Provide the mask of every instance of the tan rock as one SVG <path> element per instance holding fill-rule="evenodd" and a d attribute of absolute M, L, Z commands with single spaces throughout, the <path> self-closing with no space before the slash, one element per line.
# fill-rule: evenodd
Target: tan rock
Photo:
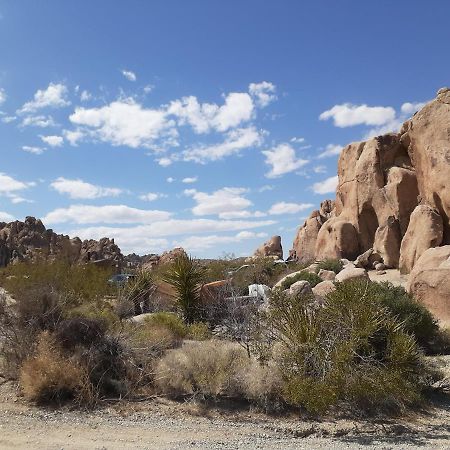
<path fill-rule="evenodd" d="M 315 296 L 324 297 L 328 294 L 336 290 L 336 287 L 332 281 L 328 280 L 325 280 L 320 283 L 319 282 L 316 286 L 312 288 L 312 291 Z"/>
<path fill-rule="evenodd" d="M 162 253 L 158 261 L 158 265 L 162 265 L 169 264 L 173 263 L 175 259 L 181 256 L 187 256 L 186 251 L 181 247 L 177 247 L 173 249 Z"/>
<path fill-rule="evenodd" d="M 271 257 L 273 256 L 283 260 L 283 251 L 281 241 L 281 236 L 273 236 L 270 240 L 266 242 L 257 249 L 254 254 L 255 257 Z"/>
<path fill-rule="evenodd" d="M 425 251 L 417 261 L 409 277 L 407 289 L 414 297 L 417 300 L 426 306 L 439 321 L 445 326 L 450 326 L 450 245 L 440 247 L 432 248 Z"/>
<path fill-rule="evenodd" d="M 336 275 L 335 281 L 342 282 L 355 279 L 369 279 L 368 275 L 366 270 L 362 268 L 345 268 L 345 269 L 340 272 L 340 273 Z"/>
<path fill-rule="evenodd" d="M 312 294 L 312 290 L 311 286 L 309 282 L 305 280 L 299 280 L 291 285 L 289 289 L 289 294 L 292 295 L 310 295 Z"/>
<path fill-rule="evenodd" d="M 333 281 L 336 277 L 336 275 L 334 271 L 320 269 L 318 273 L 318 275 L 323 281 L 328 280 Z"/>
<path fill-rule="evenodd" d="M 402 237 L 399 222 L 400 221 L 393 216 L 389 216 L 385 224 L 381 225 L 377 230 L 375 234 L 374 245 L 374 251 L 380 254 L 386 267 L 397 268 L 399 264 L 401 239 Z"/>
<path fill-rule="evenodd" d="M 402 241 L 400 249 L 400 260 L 399 264 L 401 273 L 409 273 L 418 259 L 427 249 L 439 246 L 443 240 L 443 224 L 441 216 L 432 208 L 426 205 L 418 205 L 411 215 L 409 226 Z"/>

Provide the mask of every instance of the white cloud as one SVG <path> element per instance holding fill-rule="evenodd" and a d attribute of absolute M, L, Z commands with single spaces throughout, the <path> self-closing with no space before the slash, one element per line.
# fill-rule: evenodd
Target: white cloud
<path fill-rule="evenodd" d="M 218 216 L 222 219 L 236 219 L 255 218 L 259 218 L 267 216 L 267 214 L 263 212 L 259 211 L 253 211 L 255 212 L 244 210 L 240 211 L 221 212 Z"/>
<path fill-rule="evenodd" d="M 134 72 L 127 70 L 122 70 L 121 72 L 124 77 L 129 81 L 131 81 L 133 82 L 137 80 L 136 74 Z"/>
<path fill-rule="evenodd" d="M 294 171 L 302 167 L 309 162 L 308 160 L 297 158 L 295 151 L 289 144 L 284 143 L 277 145 L 274 149 L 261 152 L 266 156 L 265 164 L 271 166 L 271 170 L 265 176 L 269 178 L 275 178 Z"/>
<path fill-rule="evenodd" d="M 263 139 L 262 134 L 257 131 L 254 127 L 243 128 L 232 130 L 227 133 L 225 141 L 219 144 L 208 146 L 195 147 L 184 151 L 183 154 L 184 161 L 192 161 L 203 164 L 209 161 L 214 161 L 219 160 L 234 154 L 238 154 L 243 150 L 255 146 L 261 146 Z"/>
<path fill-rule="evenodd" d="M 176 179 L 172 177 L 168 177 L 167 179 L 166 177 L 166 181 L 169 183 L 173 183 L 175 180 Z"/>
<path fill-rule="evenodd" d="M 275 96 L 276 88 L 274 84 L 270 82 L 264 81 L 260 83 L 251 83 L 249 86 L 249 92 L 256 100 L 257 105 L 261 107 L 265 107 L 278 98 Z"/>
<path fill-rule="evenodd" d="M 145 94 L 147 94 L 151 93 L 154 89 L 155 86 L 150 84 L 146 85 L 143 89 Z"/>
<path fill-rule="evenodd" d="M 63 143 L 63 137 L 55 135 L 44 136 L 40 135 L 41 140 L 48 145 L 52 147 L 61 147 Z"/>
<path fill-rule="evenodd" d="M 220 216 L 225 213 L 240 211 L 245 209 L 252 205 L 252 202 L 243 196 L 248 190 L 244 188 L 225 187 L 210 194 L 203 192 L 199 192 L 194 189 L 184 190 L 185 195 L 190 196 L 197 202 L 196 206 L 192 210 L 193 214 L 197 216 L 218 214 Z"/>
<path fill-rule="evenodd" d="M 28 126 L 34 126 L 42 128 L 53 127 L 57 125 L 52 117 L 47 115 L 48 116 L 42 115 L 38 115 L 36 116 L 29 116 L 25 117 L 21 123 L 21 126 L 25 127 Z"/>
<path fill-rule="evenodd" d="M 277 203 L 273 204 L 269 211 L 269 215 L 275 215 L 294 214 L 309 209 L 315 205 L 308 203 L 290 203 L 282 201 Z"/>
<path fill-rule="evenodd" d="M 35 182 L 23 182 L 16 179 L 4 173 L 0 173 L 0 196 L 5 196 L 9 198 L 12 203 L 19 203 L 22 201 L 28 201 L 20 196 L 19 193 L 35 185 Z"/>
<path fill-rule="evenodd" d="M 157 159 L 158 164 L 163 167 L 167 167 L 171 165 L 173 162 L 170 158 L 166 157 L 161 158 Z"/>
<path fill-rule="evenodd" d="M 70 223 L 87 224 L 103 223 L 114 224 L 150 223 L 164 220 L 168 220 L 172 214 L 168 212 L 156 210 L 145 210 L 129 207 L 125 205 L 106 205 L 102 206 L 80 205 L 72 205 L 66 208 L 59 208 L 47 214 L 43 219 L 44 223 L 54 224 L 70 222 Z"/>
<path fill-rule="evenodd" d="M 0 88 L 0 104 L 4 103 L 5 102 L 7 97 L 6 94 L 5 90 L 2 88 Z"/>
<path fill-rule="evenodd" d="M 196 183 L 198 181 L 198 177 L 196 176 L 194 177 L 186 177 L 182 179 L 182 183 L 189 184 Z"/>
<path fill-rule="evenodd" d="M 140 195 L 139 198 L 141 200 L 149 202 L 157 200 L 159 198 L 166 197 L 166 195 L 158 193 L 148 192 L 148 193 Z"/>
<path fill-rule="evenodd" d="M 222 132 L 240 125 L 242 123 L 248 121 L 252 118 L 254 109 L 253 101 L 248 93 L 230 93 L 225 98 L 225 103 L 220 107 L 216 104 L 205 103 L 201 104 L 195 96 L 184 97 L 180 100 L 172 101 L 168 108 L 168 113 L 177 117 L 180 125 L 188 124 L 193 128 L 196 133 L 205 133 L 211 131 L 211 129 Z"/>
<path fill-rule="evenodd" d="M 14 216 L 11 215 L 11 214 L 1 211 L 0 212 L 0 222 L 10 222 L 14 220 Z"/>
<path fill-rule="evenodd" d="M 165 248 L 157 248 L 163 250 L 167 248 L 167 244 L 164 244 L 163 239 L 170 236 L 177 236 L 202 233 L 239 232 L 274 225 L 276 222 L 272 220 L 261 221 L 196 219 L 190 220 L 180 220 L 173 219 L 169 220 L 156 221 L 146 225 L 141 225 L 130 227 L 116 227 L 108 226 L 92 227 L 73 229 L 65 232 L 71 236 L 78 236 L 82 239 L 99 239 L 106 236 L 113 238 L 123 251 L 127 252 L 150 253 L 152 248 L 147 242 L 150 240 L 158 243 Z"/>
<path fill-rule="evenodd" d="M 50 83 L 48 87 L 44 90 L 38 90 L 35 94 L 33 100 L 24 104 L 22 108 L 19 111 L 19 113 L 32 113 L 40 109 L 48 107 L 57 108 L 64 107 L 70 105 L 70 101 L 67 100 L 68 89 L 65 85 L 60 83 L 58 84 Z"/>
<path fill-rule="evenodd" d="M 295 143 L 301 143 L 305 142 L 305 138 L 301 137 L 294 137 L 290 139 L 290 142 Z"/>
<path fill-rule="evenodd" d="M 202 236 L 191 236 L 183 239 L 183 240 L 174 242 L 174 246 L 178 246 L 182 247 L 189 252 L 205 250 L 220 244 L 238 243 L 246 240 L 267 238 L 268 234 L 263 232 L 257 233 L 250 231 L 242 231 L 235 235 L 229 236 L 212 235 Z"/>
<path fill-rule="evenodd" d="M 94 137 L 115 146 L 125 145 L 133 148 L 142 147 L 152 148 L 155 141 L 162 137 L 169 137 L 174 138 L 176 134 L 173 121 L 168 121 L 165 111 L 161 110 L 144 108 L 132 98 L 128 98 L 115 101 L 105 106 L 98 108 L 76 108 L 74 113 L 69 117 L 70 121 L 75 124 L 81 126 L 85 126 Z"/>
<path fill-rule="evenodd" d="M 6 124 L 10 123 L 16 120 L 17 118 L 17 116 L 6 116 L 1 118 L 1 122 L 5 123 Z"/>
<path fill-rule="evenodd" d="M 333 144 L 328 144 L 325 149 L 325 150 L 321 152 L 318 156 L 318 158 L 324 158 L 338 155 L 340 154 L 343 147 L 339 145 Z"/>
<path fill-rule="evenodd" d="M 322 174 L 327 172 L 327 170 L 326 166 L 322 165 L 318 165 L 320 166 L 315 166 L 313 169 L 314 173 Z"/>
<path fill-rule="evenodd" d="M 82 140 L 84 137 L 84 133 L 80 130 L 64 130 L 63 132 L 64 136 L 69 143 L 73 146 L 76 146 L 78 142 Z"/>
<path fill-rule="evenodd" d="M 86 90 L 83 90 L 80 95 L 80 100 L 83 102 L 89 101 L 92 97 L 92 94 Z"/>
<path fill-rule="evenodd" d="M 410 116 L 421 109 L 425 106 L 427 102 L 406 102 L 401 105 L 401 113 L 405 115 Z"/>
<path fill-rule="evenodd" d="M 313 190 L 316 194 L 320 194 L 333 193 L 335 192 L 338 184 L 338 176 L 334 176 L 321 181 L 316 183 L 312 186 Z"/>
<path fill-rule="evenodd" d="M 258 192 L 262 193 L 268 191 L 272 191 L 274 188 L 274 186 L 270 185 L 266 185 L 262 186 L 262 187 L 258 189 Z"/>
<path fill-rule="evenodd" d="M 94 199 L 104 197 L 116 197 L 123 193 L 122 189 L 103 187 L 91 184 L 80 179 L 67 179 L 63 177 L 60 177 L 50 184 L 51 187 L 61 194 L 65 194 L 74 199 Z"/>
<path fill-rule="evenodd" d="M 319 119 L 324 120 L 333 119 L 334 125 L 342 128 L 358 125 L 381 126 L 395 119 L 396 113 L 393 107 L 385 107 L 379 106 L 371 107 L 365 104 L 359 105 L 354 105 L 350 103 L 344 103 L 346 104 L 335 105 L 330 109 L 320 114 Z"/>
<path fill-rule="evenodd" d="M 45 147 L 31 146 L 22 146 L 22 150 L 24 151 L 32 154 L 39 155 L 43 154 L 46 149 Z"/>

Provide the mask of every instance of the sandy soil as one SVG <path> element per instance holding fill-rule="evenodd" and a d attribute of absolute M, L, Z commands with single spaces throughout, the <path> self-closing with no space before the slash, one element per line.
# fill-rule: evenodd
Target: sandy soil
<path fill-rule="evenodd" d="M 450 449 L 450 399 L 443 401 L 426 412 L 399 420 L 369 421 L 358 421 L 346 419 L 330 419 L 322 421 L 308 421 L 295 416 L 273 417 L 254 412 L 237 412 L 203 408 L 193 403 L 182 404 L 162 399 L 154 399 L 136 403 L 120 402 L 93 412 L 71 411 L 67 409 L 51 410 L 37 408 L 26 404 L 18 397 L 12 384 L 4 382 L 0 389 L 0 449 L 190 449 L 336 449 L 352 448 L 359 449 L 382 448 L 386 449 L 395 448 Z"/>

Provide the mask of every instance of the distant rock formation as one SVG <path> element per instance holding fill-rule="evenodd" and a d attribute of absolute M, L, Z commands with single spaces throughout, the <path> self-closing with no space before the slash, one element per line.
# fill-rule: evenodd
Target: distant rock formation
<path fill-rule="evenodd" d="M 283 259 L 283 252 L 281 240 L 281 236 L 273 236 L 266 242 L 256 249 L 253 256 L 256 257 L 275 257 L 279 259 Z"/>
<path fill-rule="evenodd" d="M 89 262 L 98 263 L 104 261 L 112 265 L 121 266 L 124 258 L 118 246 L 114 243 L 114 239 L 103 238 L 98 241 L 94 240 L 81 241 L 78 237 L 72 238 L 66 235 L 56 234 L 50 229 L 46 229 L 41 220 L 31 217 L 27 217 L 24 222 L 16 221 L 9 223 L 0 222 L 0 268 L 12 263 L 23 261 L 35 262 L 41 260 L 53 261 L 58 260 L 63 260 L 73 264 Z"/>
<path fill-rule="evenodd" d="M 379 136 L 368 141 L 349 144 L 341 152 L 338 167 L 338 184 L 335 202 L 324 202 L 319 211 L 314 211 L 297 233 L 291 252 L 291 257 L 304 262 L 329 258 L 346 258 L 352 260 L 370 249 L 380 255 L 385 266 L 396 268 L 400 265 L 404 273 L 410 272 L 421 255 L 429 248 L 450 244 L 450 88 L 443 88 L 438 91 L 437 97 L 426 105 L 401 127 L 400 132 Z"/>

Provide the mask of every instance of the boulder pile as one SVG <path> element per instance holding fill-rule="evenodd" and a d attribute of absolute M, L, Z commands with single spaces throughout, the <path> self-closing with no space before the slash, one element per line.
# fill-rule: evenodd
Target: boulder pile
<path fill-rule="evenodd" d="M 450 244 L 450 88 L 443 88 L 438 91 L 437 97 L 426 105 L 401 127 L 400 132 L 383 135 L 367 141 L 349 144 L 342 150 L 338 165 L 338 183 L 335 201 L 326 201 L 321 204 L 320 210 L 314 211 L 298 231 L 290 254 L 292 258 L 302 262 L 317 260 L 345 258 L 356 261 L 356 267 L 373 268 L 378 262 L 388 268 L 398 268 L 404 273 L 410 273 L 423 253 L 430 248 Z"/>

